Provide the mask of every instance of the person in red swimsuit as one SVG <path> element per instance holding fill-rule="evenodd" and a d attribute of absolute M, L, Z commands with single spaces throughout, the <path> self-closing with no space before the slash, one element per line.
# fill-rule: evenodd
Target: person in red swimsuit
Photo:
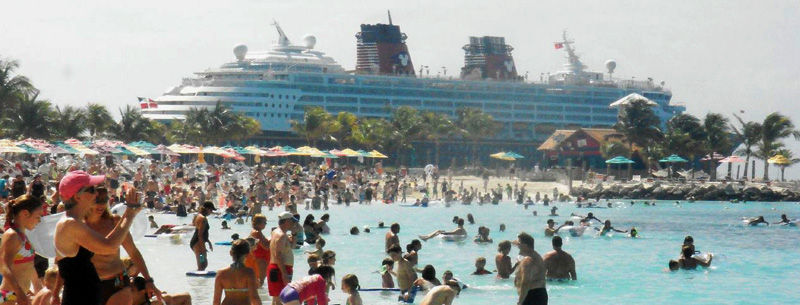
<path fill-rule="evenodd" d="M 254 249 L 252 252 L 252 259 L 247 261 L 249 267 L 253 268 L 256 273 L 257 278 L 260 280 L 260 284 L 263 285 L 266 278 L 266 269 L 270 262 L 270 241 L 261 231 L 266 227 L 267 219 L 263 214 L 257 214 L 253 216 L 252 223 L 253 230 L 251 231 L 250 236 L 256 240 L 256 244 Z"/>

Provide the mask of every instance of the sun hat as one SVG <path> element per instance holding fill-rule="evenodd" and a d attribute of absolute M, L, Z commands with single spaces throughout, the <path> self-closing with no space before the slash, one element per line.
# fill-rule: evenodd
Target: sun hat
<path fill-rule="evenodd" d="M 100 184 L 105 180 L 105 175 L 93 176 L 83 171 L 71 171 L 60 181 L 58 190 L 63 200 L 68 200 L 78 193 L 83 187 L 96 185 Z"/>
<path fill-rule="evenodd" d="M 295 221 L 299 221 L 299 219 L 294 217 L 291 213 L 287 212 L 282 212 L 284 213 L 279 214 L 279 220 L 291 219 Z"/>

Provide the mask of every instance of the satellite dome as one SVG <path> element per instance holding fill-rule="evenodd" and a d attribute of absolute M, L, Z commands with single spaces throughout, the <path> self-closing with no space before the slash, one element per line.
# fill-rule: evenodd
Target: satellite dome
<path fill-rule="evenodd" d="M 613 73 L 616 67 L 616 62 L 613 60 L 608 60 L 607 62 L 606 60 L 605 66 L 607 69 L 609 73 Z"/>
<path fill-rule="evenodd" d="M 316 43 L 316 37 L 312 35 L 307 35 L 303 37 L 304 46 L 308 49 L 313 49 Z"/>
<path fill-rule="evenodd" d="M 243 61 L 248 51 L 248 47 L 246 45 L 242 44 L 238 44 L 233 48 L 233 52 L 235 56 L 238 61 Z"/>

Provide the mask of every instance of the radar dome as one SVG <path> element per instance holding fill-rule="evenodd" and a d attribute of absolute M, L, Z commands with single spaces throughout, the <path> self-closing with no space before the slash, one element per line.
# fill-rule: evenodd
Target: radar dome
<path fill-rule="evenodd" d="M 237 60 L 240 61 L 244 60 L 245 57 L 248 51 L 248 47 L 246 45 L 242 44 L 237 44 L 233 49 L 234 54 Z"/>
<path fill-rule="evenodd" d="M 308 49 L 313 49 L 316 43 L 316 37 L 312 35 L 307 35 L 303 37 L 304 46 Z"/>
<path fill-rule="evenodd" d="M 607 69 L 609 73 L 613 73 L 615 69 L 617 64 L 616 63 L 614 60 L 608 60 L 607 62 L 606 60 L 605 66 Z"/>

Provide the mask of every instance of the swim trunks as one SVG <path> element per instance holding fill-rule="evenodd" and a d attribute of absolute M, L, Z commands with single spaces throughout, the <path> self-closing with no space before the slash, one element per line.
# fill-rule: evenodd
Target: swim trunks
<path fill-rule="evenodd" d="M 529 289 L 523 301 L 520 305 L 548 305 L 548 297 L 546 289 L 543 287 L 539 287 L 541 288 Z"/>
<path fill-rule="evenodd" d="M 100 283 L 101 304 L 106 304 L 111 297 L 118 292 L 130 287 L 130 279 L 128 276 L 126 270 L 120 273 L 109 279 L 101 280 Z"/>
<path fill-rule="evenodd" d="M 279 296 L 284 288 L 289 283 L 283 282 L 283 278 L 280 270 L 277 264 L 269 264 L 267 269 L 268 281 L 268 287 L 269 295 L 274 297 Z M 292 266 L 286 266 L 286 270 L 289 274 L 290 281 L 293 273 L 293 269 Z"/>

